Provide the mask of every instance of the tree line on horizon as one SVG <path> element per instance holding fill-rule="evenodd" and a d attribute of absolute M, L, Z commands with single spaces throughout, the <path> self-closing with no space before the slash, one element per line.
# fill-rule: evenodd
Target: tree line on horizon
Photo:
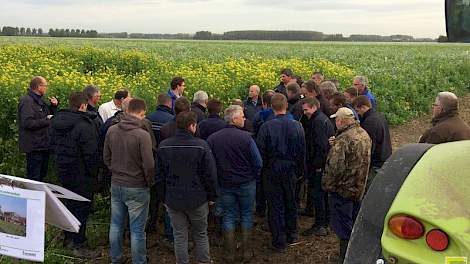
<path fill-rule="evenodd" d="M 119 38 L 142 39 L 174 39 L 197 40 L 268 40 L 307 41 L 354 41 L 383 42 L 427 42 L 431 41 L 446 42 L 448 37 L 440 36 L 436 39 L 426 38 L 417 38 L 407 35 L 392 35 L 388 36 L 359 34 L 355 34 L 345 37 L 341 34 L 326 34 L 316 31 L 306 31 L 286 30 L 282 31 L 264 30 L 250 30 L 230 31 L 219 34 L 213 33 L 209 31 L 199 31 L 194 34 L 181 33 L 173 34 L 167 34 L 151 33 L 153 34 L 120 32 L 114 33 L 99 33 L 95 30 L 73 29 L 49 29 L 48 33 L 43 32 L 41 28 L 31 28 L 3 26 L 0 35 L 7 36 L 21 36 L 66 37 L 99 38 Z"/>

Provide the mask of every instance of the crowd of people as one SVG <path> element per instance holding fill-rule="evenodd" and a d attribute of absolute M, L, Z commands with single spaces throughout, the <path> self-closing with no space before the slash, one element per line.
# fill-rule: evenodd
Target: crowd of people
<path fill-rule="evenodd" d="M 164 241 L 173 247 L 177 264 L 189 263 L 189 235 L 194 245 L 194 257 L 197 263 L 211 263 L 208 230 L 209 215 L 212 215 L 219 234 L 223 237 L 224 263 L 249 262 L 253 258 L 252 235 L 255 215 L 267 221 L 262 230 L 270 232 L 272 239 L 268 246 L 273 252 L 283 254 L 289 245 L 297 243 L 301 236 L 327 236 L 332 230 L 340 240 L 340 252 L 335 263 L 342 263 L 355 220 L 363 198 L 375 176 L 392 152 L 389 128 L 384 115 L 378 111 L 377 101 L 368 86 L 366 76 L 355 76 L 351 86 L 340 93 L 338 80 L 326 80 L 321 72 L 314 72 L 309 80 L 304 81 L 288 68 L 280 71 L 281 83 L 272 90 L 262 91 L 256 84 L 249 87 L 247 100 L 236 99 L 224 111 L 222 102 L 203 91 L 195 92 L 192 103 L 184 96 L 185 80 L 179 76 L 174 78 L 167 93 L 158 94 L 156 111 L 149 111 L 144 100 L 131 97 L 131 92 L 123 88 L 115 92 L 114 99 L 99 106 L 101 95 L 99 88 L 92 85 L 86 86 L 83 91 L 70 93 L 67 106 L 58 111 L 59 101 L 54 97 L 44 98 L 48 88 L 48 81 L 40 76 L 32 77 L 27 95 L 21 98 L 18 107 L 19 147 L 26 155 L 28 179 L 43 181 L 47 174 L 50 153 L 54 158 L 57 177 L 64 187 L 91 200 L 99 187 L 110 194 L 111 206 L 109 237 L 111 263 L 123 262 L 123 238 L 126 228 L 130 233 L 132 263 L 147 263 L 146 231 L 156 231 L 159 214 L 164 218 Z M 458 98 L 452 92 L 440 92 L 434 101 L 432 126 L 421 138 L 419 142 L 437 144 L 450 141 L 470 139 L 470 127 L 458 117 Z M 67 200 L 65 205 L 82 224 L 78 233 L 64 232 L 64 245 L 80 256 L 94 257 L 96 251 L 87 247 L 86 230 L 92 203 Z M 298 225 L 298 216 L 314 217 L 311 227 L 300 232 Z M 302 186 L 306 189 L 306 202 L 302 202 Z M 241 246 L 237 252 L 237 237 Z"/>

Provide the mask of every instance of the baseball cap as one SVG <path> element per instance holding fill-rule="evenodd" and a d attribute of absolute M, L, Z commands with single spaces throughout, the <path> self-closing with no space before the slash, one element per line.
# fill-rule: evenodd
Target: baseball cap
<path fill-rule="evenodd" d="M 330 116 L 330 118 L 350 119 L 355 119 L 354 114 L 351 109 L 350 109 L 346 107 L 342 107 L 338 109 L 336 113 Z"/>

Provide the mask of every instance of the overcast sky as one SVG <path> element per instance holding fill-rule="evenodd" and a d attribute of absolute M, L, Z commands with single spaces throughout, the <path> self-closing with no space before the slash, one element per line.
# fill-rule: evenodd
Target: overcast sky
<path fill-rule="evenodd" d="M 353 34 L 378 34 L 382 35 L 405 34 L 421 37 L 435 37 L 445 34 L 444 0 L 278 0 L 93 0 L 0 0 L 0 26 L 41 27 L 46 31 L 50 28 L 72 28 L 95 29 L 99 32 L 180 33 L 193 33 L 202 29 L 218 33 L 233 30 L 263 29 L 274 30 L 313 30 L 330 34 L 341 33 L 346 36 Z"/>

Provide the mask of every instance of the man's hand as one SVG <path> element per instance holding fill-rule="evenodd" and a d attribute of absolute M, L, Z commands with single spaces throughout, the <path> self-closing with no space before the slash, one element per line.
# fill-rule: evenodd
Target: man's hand
<path fill-rule="evenodd" d="M 328 141 L 331 147 L 332 146 L 334 145 L 336 140 L 335 136 L 333 136 L 329 138 Z"/>
<path fill-rule="evenodd" d="M 50 97 L 49 100 L 51 104 L 51 105 L 56 106 L 58 105 L 58 101 L 56 97 Z"/>

